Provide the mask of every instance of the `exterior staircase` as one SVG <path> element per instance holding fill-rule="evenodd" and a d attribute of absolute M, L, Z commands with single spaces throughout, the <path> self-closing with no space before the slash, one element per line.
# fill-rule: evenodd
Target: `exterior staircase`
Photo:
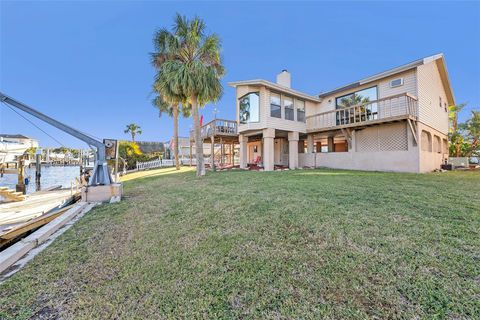
<path fill-rule="evenodd" d="M 12 201 L 22 201 L 26 199 L 26 195 L 25 195 L 21 192 L 17 192 L 14 190 L 10 189 L 7 187 L 0 187 L 0 196 Z"/>

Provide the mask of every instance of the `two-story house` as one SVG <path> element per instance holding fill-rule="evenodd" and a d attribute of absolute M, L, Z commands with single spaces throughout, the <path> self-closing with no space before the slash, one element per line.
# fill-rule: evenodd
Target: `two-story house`
<path fill-rule="evenodd" d="M 448 106 L 456 104 L 450 84 L 443 54 L 438 54 L 368 77 L 339 88 L 313 96 L 291 89 L 291 75 L 285 69 L 277 77 L 277 83 L 261 80 L 251 80 L 228 83 L 236 89 L 236 102 L 240 152 L 240 167 L 245 168 L 252 163 L 259 164 L 268 172 L 277 166 L 300 167 L 325 167 L 346 169 L 412 172 L 427 172 L 438 168 L 448 158 Z"/>

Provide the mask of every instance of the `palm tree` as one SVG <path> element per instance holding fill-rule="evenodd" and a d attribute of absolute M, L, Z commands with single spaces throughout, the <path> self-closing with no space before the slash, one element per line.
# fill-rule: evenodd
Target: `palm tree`
<path fill-rule="evenodd" d="M 458 129 L 458 113 L 460 113 L 462 109 L 466 106 L 466 103 L 462 103 L 462 104 L 450 106 L 448 107 L 449 113 L 450 126 L 449 131 L 452 132 L 456 132 Z"/>
<path fill-rule="evenodd" d="M 141 134 L 143 132 L 139 129 L 141 129 L 141 127 L 134 123 L 130 123 L 132 124 L 127 125 L 125 131 L 124 129 L 124 133 L 130 133 L 132 138 L 132 142 L 135 142 L 135 137 L 137 134 Z"/>
<path fill-rule="evenodd" d="M 205 176 L 205 168 L 203 160 L 203 143 L 199 119 L 199 108 L 209 102 L 219 100 L 223 90 L 220 80 L 224 73 L 220 55 L 220 39 L 216 34 L 205 35 L 206 24 L 200 18 L 196 17 L 190 20 L 177 13 L 172 33 L 165 29 L 158 31 L 155 38 L 157 52 L 152 55 L 154 65 L 159 69 L 159 77 L 164 79 L 164 84 L 168 83 L 170 89 L 177 94 L 186 97 L 192 108 L 197 166 L 197 176 Z"/>
<path fill-rule="evenodd" d="M 462 103 L 462 104 L 450 106 L 448 107 L 449 113 L 449 138 L 451 146 L 450 150 L 451 150 L 450 154 L 456 157 L 460 157 L 462 153 L 462 146 L 464 145 L 465 141 L 463 136 L 459 130 L 458 121 L 458 115 L 461 111 L 466 105 L 466 103 Z"/>
<path fill-rule="evenodd" d="M 152 104 L 159 110 L 159 117 L 164 113 L 173 118 L 174 124 L 174 129 L 173 138 L 174 142 L 173 145 L 174 153 L 174 157 L 176 165 L 176 170 L 180 170 L 180 165 L 178 153 L 178 119 L 180 111 L 183 117 L 190 117 L 190 108 L 185 102 L 180 105 L 179 100 L 172 99 L 170 103 L 161 95 L 159 94 L 152 100 Z M 154 90 L 158 92 L 158 83 L 157 83 Z"/>

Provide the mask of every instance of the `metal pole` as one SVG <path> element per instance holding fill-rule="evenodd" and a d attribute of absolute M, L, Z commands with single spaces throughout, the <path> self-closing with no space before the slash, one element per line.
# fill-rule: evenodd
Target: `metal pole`
<path fill-rule="evenodd" d="M 24 194 L 26 194 L 25 176 L 25 174 L 24 161 L 25 161 L 23 156 L 19 156 L 18 161 L 18 179 L 16 187 L 16 192 L 21 192 Z"/>
<path fill-rule="evenodd" d="M 39 153 L 37 149 L 36 158 L 36 170 L 35 175 L 36 191 L 40 191 L 41 187 L 41 150 Z"/>

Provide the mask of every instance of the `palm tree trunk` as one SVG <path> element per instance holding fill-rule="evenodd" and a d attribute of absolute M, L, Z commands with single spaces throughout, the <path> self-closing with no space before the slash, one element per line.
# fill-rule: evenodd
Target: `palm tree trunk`
<path fill-rule="evenodd" d="M 196 176 L 205 176 L 205 170 L 203 152 L 203 141 L 201 135 L 201 130 L 199 118 L 198 101 L 196 96 L 191 97 L 194 128 L 194 133 L 196 152 Z"/>
<path fill-rule="evenodd" d="M 135 143 L 135 134 L 133 131 L 131 135 L 132 137 L 132 142 Z"/>
<path fill-rule="evenodd" d="M 178 104 L 174 104 L 172 107 L 173 109 L 174 129 L 174 157 L 176 166 L 176 170 L 180 170 L 180 165 L 178 151 L 179 150 L 178 145 L 178 116 L 179 112 L 178 108 Z"/>

